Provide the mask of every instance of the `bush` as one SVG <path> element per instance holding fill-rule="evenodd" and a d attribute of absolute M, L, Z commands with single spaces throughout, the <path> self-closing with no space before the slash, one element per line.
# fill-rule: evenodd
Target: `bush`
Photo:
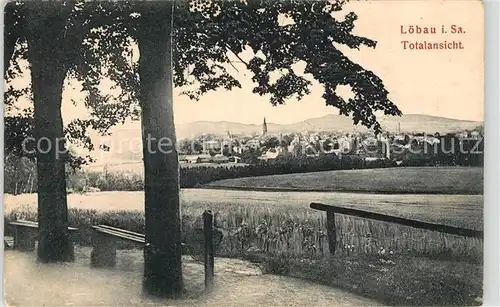
<path fill-rule="evenodd" d="M 268 274 L 281 275 L 285 276 L 289 275 L 291 267 L 291 259 L 289 256 L 282 253 L 266 257 L 263 263 L 262 270 L 264 274 Z"/>

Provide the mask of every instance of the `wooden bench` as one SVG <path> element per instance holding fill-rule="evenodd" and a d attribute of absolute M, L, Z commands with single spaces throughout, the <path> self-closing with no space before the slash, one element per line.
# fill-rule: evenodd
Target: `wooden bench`
<path fill-rule="evenodd" d="M 8 224 L 10 228 L 12 234 L 13 240 L 13 249 L 24 251 L 35 251 L 35 242 L 37 241 L 38 233 L 38 223 L 36 222 L 25 220 L 16 220 Z M 73 234 L 79 229 L 71 227 L 67 227 L 70 232 L 70 237 L 72 243 L 74 239 Z M 4 244 L 5 246 L 5 239 Z"/>
<path fill-rule="evenodd" d="M 145 244 L 145 235 L 143 234 L 130 231 L 106 225 L 93 226 L 92 243 L 91 264 L 94 267 L 114 267 L 116 263 L 117 244 L 119 240 L 125 241 L 141 248 L 143 248 Z M 203 247 L 203 229 L 200 229 L 187 236 L 187 241 L 197 243 L 190 245 L 185 242 L 181 243 L 184 252 L 188 252 L 194 259 L 199 260 L 203 259 L 202 249 Z M 213 232 L 213 241 L 215 246 L 218 246 L 222 240 L 222 232 L 215 230 Z"/>
<path fill-rule="evenodd" d="M 116 261 L 117 239 L 125 240 L 125 241 L 133 243 L 141 247 L 143 247 L 145 243 L 145 236 L 142 234 L 129 231 L 105 225 L 93 226 L 92 241 L 91 264 L 94 267 L 115 267 Z"/>

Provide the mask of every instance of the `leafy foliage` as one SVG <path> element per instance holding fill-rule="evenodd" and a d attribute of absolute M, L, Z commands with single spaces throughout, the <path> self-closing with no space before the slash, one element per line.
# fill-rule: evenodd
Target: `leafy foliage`
<path fill-rule="evenodd" d="M 323 85 L 325 103 L 339 109 L 339 113 L 353 118 L 354 123 L 371 127 L 378 133 L 381 129 L 374 112 L 381 111 L 387 115 L 400 115 L 401 111 L 391 102 L 381 79 L 351 60 L 340 51 L 339 44 L 356 49 L 365 46 L 375 48 L 376 42 L 367 38 L 357 36 L 352 33 L 357 14 L 350 12 L 341 20 L 334 17 L 334 13 L 342 10 L 345 1 L 290 1 L 258 0 L 244 1 L 177 1 L 174 16 L 174 61 L 173 81 L 175 86 L 183 89 L 183 93 L 194 99 L 199 99 L 202 94 L 222 88 L 229 90 L 236 87 L 242 87 L 240 83 L 228 70 L 236 58 L 245 66 L 255 84 L 254 93 L 268 96 L 271 104 L 278 105 L 293 97 L 300 99 L 309 93 L 312 85 L 311 77 Z M 89 119 L 81 119 L 68 124 L 65 132 L 69 140 L 79 143 L 89 149 L 94 149 L 88 133 L 89 127 L 103 134 L 108 133 L 110 128 L 129 119 L 138 119 L 140 112 L 138 100 L 139 84 L 138 66 L 135 46 L 140 17 L 145 7 L 132 1 L 105 2 L 64 1 L 51 3 L 51 8 L 64 22 L 64 35 L 61 39 L 61 49 L 54 55 L 62 58 L 61 62 L 67 69 L 67 78 L 74 79 L 82 84 L 82 89 L 86 94 L 84 104 L 89 112 Z M 6 9 L 6 37 L 15 43 L 8 67 L 5 73 L 5 80 L 9 82 L 20 76 L 23 61 L 30 61 L 26 42 L 27 28 L 31 24 L 25 19 L 27 9 L 34 8 L 30 2 L 10 2 Z M 9 85 L 5 93 L 5 102 L 8 108 L 14 108 L 20 96 L 30 96 L 29 88 L 18 90 Z M 344 99 L 337 92 L 338 86 L 349 86 L 354 94 L 352 98 Z M 241 53 L 250 49 L 254 55 L 248 60 L 243 59 Z M 305 63 L 304 75 L 296 71 L 297 65 Z M 109 89 L 103 89 L 103 80 L 112 85 Z M 15 115 L 20 121 L 24 121 L 23 115 Z M 24 130 L 8 134 L 21 135 Z M 20 141 L 15 136 L 12 142 Z"/>

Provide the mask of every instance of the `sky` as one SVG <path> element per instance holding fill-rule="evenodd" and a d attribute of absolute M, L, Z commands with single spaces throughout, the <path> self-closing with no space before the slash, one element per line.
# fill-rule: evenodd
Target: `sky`
<path fill-rule="evenodd" d="M 482 121 L 484 116 L 484 75 L 483 7 L 480 0 L 433 0 L 419 1 L 373 0 L 373 1 L 351 1 L 338 16 L 354 11 L 360 17 L 355 23 L 354 33 L 377 41 L 377 48 L 362 47 L 359 51 L 342 48 L 346 55 L 366 69 L 371 70 L 381 78 L 390 94 L 390 98 L 404 114 L 425 114 L 467 120 Z M 174 96 L 174 116 L 176 124 L 180 124 L 198 121 L 229 121 L 256 124 L 262 123 L 263 116 L 271 123 L 287 124 L 330 114 L 338 114 L 338 110 L 325 104 L 321 97 L 323 88 L 317 82 L 312 89 L 312 93 L 300 101 L 290 100 L 284 105 L 273 107 L 269 102 L 268 97 L 262 97 L 252 93 L 253 86 L 248 72 L 240 65 L 236 63 L 239 73 L 233 69 L 234 75 L 242 84 L 242 88 L 230 91 L 220 90 L 207 94 L 198 101 L 190 101 L 187 96 L 178 96 L 178 90 Z M 466 49 L 460 50 L 403 50 L 401 40 L 410 40 L 429 41 L 460 40 Z M 411 36 L 401 34 L 401 26 L 407 27 L 411 25 L 434 26 L 440 30 L 442 25 L 448 27 L 454 24 L 461 26 L 466 32 L 462 34 L 415 35 Z M 63 118 L 67 120 L 80 116 L 83 110 L 72 105 L 71 100 L 81 100 L 82 94 L 70 86 L 66 88 L 63 94 Z"/>
<path fill-rule="evenodd" d="M 472 0 L 442 1 L 398 1 L 354 1 L 345 6 L 345 12 L 353 11 L 357 13 L 359 18 L 356 22 L 355 34 L 377 40 L 377 48 L 363 47 L 359 50 L 345 50 L 347 55 L 365 68 L 373 71 L 383 80 L 392 101 L 406 114 L 425 114 L 460 119 L 482 121 L 484 116 L 483 77 L 484 64 L 483 53 L 483 8 L 481 2 Z M 243 89 L 230 91 L 218 91 L 207 95 L 198 102 L 193 102 L 184 97 L 178 97 L 174 102 L 176 122 L 181 123 L 203 120 L 218 121 L 228 120 L 246 123 L 260 123 L 264 115 L 269 122 L 287 124 L 332 113 L 338 115 L 338 110 L 325 104 L 321 97 L 322 93 L 322 86 L 318 84 L 313 88 L 311 95 L 305 97 L 300 101 L 288 101 L 286 105 L 272 107 L 266 98 L 251 93 L 252 85 L 248 77 L 242 76 Z M 464 50 L 403 50 L 401 41 L 407 39 L 401 34 L 401 25 L 440 26 L 458 24 L 466 30 L 465 34 L 426 36 L 421 34 L 413 39 L 437 41 L 459 39 L 463 42 Z"/>

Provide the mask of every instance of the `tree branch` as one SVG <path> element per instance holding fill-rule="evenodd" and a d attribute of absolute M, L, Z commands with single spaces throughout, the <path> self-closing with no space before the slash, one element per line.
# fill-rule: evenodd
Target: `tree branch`
<path fill-rule="evenodd" d="M 236 52 L 232 50 L 228 44 L 227 43 L 225 44 L 227 49 L 237 57 L 242 63 L 246 65 L 247 69 L 251 69 L 250 68 L 249 64 L 240 57 Z"/>

